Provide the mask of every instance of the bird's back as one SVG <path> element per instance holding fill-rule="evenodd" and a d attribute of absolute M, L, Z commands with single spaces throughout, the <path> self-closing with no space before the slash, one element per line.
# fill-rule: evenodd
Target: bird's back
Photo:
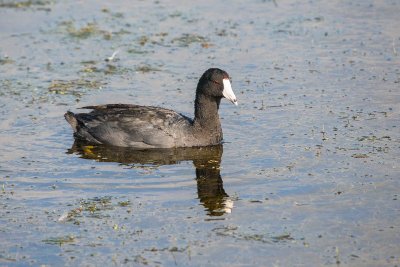
<path fill-rule="evenodd" d="M 85 109 L 93 109 L 88 113 L 80 113 L 76 114 L 69 112 L 65 114 L 66 119 L 71 125 L 77 138 L 84 139 L 92 142 L 124 147 L 149 148 L 164 148 L 181 146 L 180 142 L 184 141 L 183 137 L 188 136 L 192 123 L 191 119 L 172 110 L 162 108 L 158 107 L 122 104 L 111 104 L 109 105 L 92 106 L 82 107 Z"/>

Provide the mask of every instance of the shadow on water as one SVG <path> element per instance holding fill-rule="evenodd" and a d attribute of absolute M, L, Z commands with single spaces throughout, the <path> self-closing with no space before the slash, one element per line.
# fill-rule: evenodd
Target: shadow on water
<path fill-rule="evenodd" d="M 95 160 L 101 162 L 116 162 L 122 164 L 145 166 L 153 165 L 156 166 L 177 164 L 184 161 L 192 161 L 196 171 L 197 191 L 200 202 L 206 209 L 209 216 L 220 216 L 226 213 L 230 213 L 233 207 L 233 202 L 223 188 L 223 183 L 220 172 L 220 167 L 223 150 L 223 145 L 200 147 L 161 149 L 137 150 L 131 148 L 117 147 L 98 145 L 94 145 L 85 141 L 75 140 L 74 144 L 68 150 L 67 154 L 78 154 L 81 158 Z"/>

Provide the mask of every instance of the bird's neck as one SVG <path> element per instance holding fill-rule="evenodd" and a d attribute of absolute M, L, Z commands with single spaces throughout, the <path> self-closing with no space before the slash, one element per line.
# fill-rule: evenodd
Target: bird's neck
<path fill-rule="evenodd" d="M 209 129 L 216 129 L 220 130 L 221 129 L 219 117 L 218 112 L 220 101 L 222 99 L 217 99 L 201 94 L 197 94 L 195 101 L 195 110 L 194 123 L 202 128 Z"/>

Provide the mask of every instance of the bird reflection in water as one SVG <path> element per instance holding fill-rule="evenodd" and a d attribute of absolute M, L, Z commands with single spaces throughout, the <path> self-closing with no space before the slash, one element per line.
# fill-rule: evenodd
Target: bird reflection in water
<path fill-rule="evenodd" d="M 183 161 L 192 161 L 196 170 L 196 176 L 198 197 L 201 203 L 205 208 L 209 216 L 220 216 L 226 213 L 231 213 L 233 206 L 233 202 L 225 192 L 223 186 L 223 182 L 220 173 L 220 167 L 223 150 L 223 146 L 221 145 L 202 147 L 193 147 L 166 149 L 135 150 L 131 148 L 116 147 L 100 145 L 94 145 L 80 140 L 76 140 L 68 153 L 73 154 L 78 154 L 81 158 L 90 159 L 103 162 L 115 162 L 123 164 L 147 165 L 170 165 L 177 164 Z"/>

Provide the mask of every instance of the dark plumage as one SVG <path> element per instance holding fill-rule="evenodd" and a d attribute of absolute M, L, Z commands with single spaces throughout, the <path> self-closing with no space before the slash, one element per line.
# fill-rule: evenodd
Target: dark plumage
<path fill-rule="evenodd" d="M 157 107 L 123 104 L 113 104 L 82 107 L 86 109 L 92 109 L 91 113 L 81 113 L 75 114 L 68 111 L 64 116 L 74 130 L 74 136 L 78 139 L 82 139 L 94 143 L 125 147 L 142 148 L 161 148 L 184 147 L 215 145 L 221 143 L 223 136 L 218 111 L 221 98 L 225 97 L 237 105 L 236 98 L 232 90 L 228 74 L 221 69 L 211 68 L 202 75 L 197 86 L 195 102 L 195 118 L 191 119 L 172 110 Z"/>

